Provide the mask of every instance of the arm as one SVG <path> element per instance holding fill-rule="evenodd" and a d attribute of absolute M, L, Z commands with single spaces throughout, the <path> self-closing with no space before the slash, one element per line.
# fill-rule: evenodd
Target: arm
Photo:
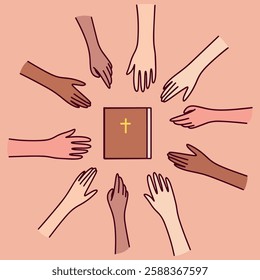
<path fill-rule="evenodd" d="M 226 183 L 243 190 L 245 189 L 247 181 L 247 175 L 237 172 L 217 164 L 211 160 L 203 153 L 200 150 L 189 144 L 187 144 L 187 148 L 194 154 L 187 154 L 175 152 L 168 152 L 168 159 L 174 163 L 175 167 L 183 170 L 200 174 L 213 178 Z"/>
<path fill-rule="evenodd" d="M 170 119 L 174 124 L 183 126 L 184 127 L 192 129 L 204 125 L 208 123 L 217 122 L 222 122 L 237 123 L 246 124 L 250 121 L 252 114 L 252 107 L 241 108 L 229 109 L 212 109 L 193 105 L 186 107 L 183 114 Z"/>
<path fill-rule="evenodd" d="M 185 253 L 191 250 L 180 220 L 177 204 L 173 189 L 170 181 L 166 176 L 165 180 L 160 173 L 158 176 L 155 172 L 152 176 L 148 174 L 147 179 L 148 187 L 150 191 L 149 196 L 148 194 L 144 194 L 145 197 L 150 204 L 153 209 L 158 213 L 162 220 L 166 229 L 170 242 L 173 255 L 180 255 Z"/>
<path fill-rule="evenodd" d="M 117 254 L 126 251 L 130 246 L 127 230 L 126 221 L 126 209 L 129 195 L 126 186 L 125 186 L 122 178 L 117 174 L 115 178 L 114 188 L 110 189 L 107 195 L 107 199 L 112 215 L 114 224 L 115 244 L 115 248 L 114 252 Z"/>
<path fill-rule="evenodd" d="M 154 41 L 155 33 L 155 16 L 156 6 L 152 4 L 140 4 L 136 6 L 137 14 L 137 22 L 138 26 L 137 35 L 137 41 L 136 48 L 132 56 L 126 73 L 127 75 L 133 72 L 133 84 L 135 91 L 141 90 L 143 92 L 150 87 L 150 84 L 155 82 L 156 78 L 156 73 L 157 69 L 156 62 L 155 39 Z"/>
<path fill-rule="evenodd" d="M 106 86 L 110 89 L 112 82 L 112 64 L 103 51 L 99 43 L 96 32 L 94 24 L 93 18 L 89 16 L 77 16 L 76 20 L 80 28 L 83 35 L 88 48 L 89 54 L 89 58 L 90 68 L 92 75 L 98 78 L 101 77 Z"/>
<path fill-rule="evenodd" d="M 83 204 L 93 197 L 97 192 L 97 190 L 94 190 L 88 193 L 88 190 L 97 173 L 97 168 L 91 168 L 86 171 L 81 172 L 75 180 L 66 195 L 54 210 L 40 226 L 37 230 L 46 237 L 51 237 L 52 235 L 60 225 L 71 212 L 79 206 Z"/>
<path fill-rule="evenodd" d="M 86 152 L 92 147 L 88 143 L 92 140 L 88 137 L 82 136 L 73 136 L 76 130 L 73 129 L 68 131 L 61 133 L 53 137 L 48 139 L 38 140 L 27 140 L 13 139 L 9 139 L 8 144 L 8 153 L 9 157 L 46 157 L 58 159 L 81 159 Z"/>
<path fill-rule="evenodd" d="M 78 90 L 74 86 L 83 86 L 86 84 L 79 80 L 71 78 L 64 77 L 60 77 L 52 74 L 46 71 L 32 63 L 27 61 L 21 70 L 20 74 L 52 91 L 66 102 L 72 106 L 76 108 L 82 107 L 87 109 L 91 104 L 90 100 L 86 97 Z"/>
<path fill-rule="evenodd" d="M 161 101 L 166 102 L 168 101 L 179 93 L 184 90 L 183 101 L 186 101 L 194 89 L 203 71 L 216 59 L 229 48 L 224 41 L 220 37 L 216 37 L 210 44 L 187 65 L 176 74 L 169 79 L 165 84 L 163 88 L 163 91 L 161 95 Z"/>

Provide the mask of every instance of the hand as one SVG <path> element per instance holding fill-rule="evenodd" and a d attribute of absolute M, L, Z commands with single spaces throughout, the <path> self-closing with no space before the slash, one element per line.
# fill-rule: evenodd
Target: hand
<path fill-rule="evenodd" d="M 214 163 L 203 153 L 200 150 L 189 144 L 185 146 L 194 154 L 189 154 L 174 152 L 170 152 L 167 154 L 170 161 L 172 161 L 177 168 L 196 173 L 205 174 L 203 175 L 209 174 L 208 170 L 209 171 Z"/>
<path fill-rule="evenodd" d="M 107 195 L 107 199 L 113 218 L 114 225 L 115 243 L 115 248 L 114 253 L 117 254 L 126 251 L 130 246 L 130 244 L 127 230 L 126 219 L 126 209 L 129 195 L 126 186 L 125 186 L 122 178 L 117 174 L 115 178 L 114 188 L 110 189 Z"/>
<path fill-rule="evenodd" d="M 201 73 L 196 70 L 198 69 L 193 68 L 192 65 L 188 65 L 172 77 L 167 81 L 163 88 L 163 91 L 161 95 L 161 100 L 162 102 L 166 102 L 168 101 L 179 93 L 183 90 L 185 90 L 184 96 L 183 97 L 183 101 L 187 100 L 187 99 L 190 95 L 194 89 L 196 85 L 201 74 Z"/>
<path fill-rule="evenodd" d="M 110 89 L 111 88 L 112 80 L 112 76 L 113 72 L 112 69 L 112 65 L 108 58 L 106 56 L 101 49 L 95 49 L 97 50 L 91 52 L 90 55 L 90 68 L 92 75 L 98 78 L 100 78 L 101 77 L 106 86 Z"/>
<path fill-rule="evenodd" d="M 72 106 L 76 108 L 83 107 L 83 108 L 87 108 L 91 106 L 91 104 L 90 100 L 81 93 L 75 86 L 85 86 L 86 84 L 82 81 L 70 78 L 62 77 L 55 76 L 53 85 L 51 90 L 55 93 L 65 101 Z"/>
<path fill-rule="evenodd" d="M 47 149 L 48 157 L 60 159 L 68 159 L 73 160 L 82 159 L 84 154 L 88 152 L 88 149 L 92 146 L 88 144 L 91 140 L 89 137 L 81 136 L 73 136 L 76 130 L 74 129 L 73 129 L 68 131 L 61 133 L 57 135 L 52 138 L 48 139 L 47 143 Z"/>
<path fill-rule="evenodd" d="M 98 192 L 96 189 L 90 192 L 88 192 L 88 190 L 94 179 L 97 173 L 97 169 L 95 168 L 90 168 L 86 171 L 84 171 L 80 173 L 73 183 L 71 187 L 64 198 L 64 203 L 69 206 L 72 210 L 86 202 L 90 199 Z"/>
<path fill-rule="evenodd" d="M 123 217 L 125 216 L 125 213 L 129 195 L 126 186 L 125 186 L 122 178 L 117 174 L 115 178 L 114 187 L 115 188 L 110 189 L 107 195 L 107 199 L 109 206 L 114 218 Z"/>
<path fill-rule="evenodd" d="M 132 71 L 133 73 L 133 85 L 136 92 L 140 90 L 139 89 L 144 93 L 145 89 L 149 89 L 151 83 L 154 83 L 156 79 L 156 57 L 155 50 L 153 46 L 148 47 L 150 48 L 146 48 L 140 47 L 138 46 L 133 54 L 129 65 L 126 74 L 129 75 Z"/>
<path fill-rule="evenodd" d="M 54 210 L 40 226 L 37 230 L 46 237 L 51 237 L 53 234 L 62 223 L 65 219 L 74 209 L 83 204 L 89 200 L 99 191 L 95 190 L 88 192 L 88 190 L 97 173 L 97 168 L 89 168 L 88 170 L 80 173 L 73 183 L 69 190 L 65 196 Z"/>
<path fill-rule="evenodd" d="M 169 120 L 172 122 L 176 125 L 180 125 L 186 128 L 187 128 L 191 129 L 196 128 L 211 122 L 218 121 L 213 119 L 212 118 L 212 111 L 211 109 L 192 105 L 194 106 L 188 106 L 183 112 L 183 114 L 172 118 Z"/>
<path fill-rule="evenodd" d="M 177 217 L 178 213 L 176 202 L 174 195 L 174 194 L 170 180 L 167 177 L 164 179 L 161 174 L 157 175 L 158 174 L 154 173 L 152 178 L 149 174 L 147 178 L 148 187 L 150 191 L 150 195 L 146 194 L 144 194 L 144 196 L 150 204 L 155 211 L 160 215 L 162 219 L 167 220 L 168 218 Z"/>

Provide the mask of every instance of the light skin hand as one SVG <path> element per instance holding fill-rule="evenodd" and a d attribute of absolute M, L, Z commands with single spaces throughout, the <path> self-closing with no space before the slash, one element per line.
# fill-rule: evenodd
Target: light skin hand
<path fill-rule="evenodd" d="M 193 105 L 188 107 L 184 110 L 183 114 L 170 119 L 174 124 L 183 126 L 183 127 L 191 129 L 196 128 L 209 123 L 216 122 L 223 122 L 236 123 L 247 124 L 251 118 L 252 112 L 252 107 L 241 108 L 229 109 L 212 109 Z"/>
<path fill-rule="evenodd" d="M 89 16 L 80 16 L 75 18 L 80 28 L 86 42 L 88 48 L 89 54 L 89 58 L 90 68 L 92 75 L 98 78 L 101 78 L 107 87 L 111 89 L 113 71 L 112 70 L 112 64 L 108 58 L 103 51 L 98 41 L 98 39 L 94 24 L 93 18 Z"/>
<path fill-rule="evenodd" d="M 220 165 L 214 162 L 205 155 L 205 154 L 195 147 L 187 143 L 187 147 L 193 154 L 188 154 L 176 152 L 170 152 L 167 154 L 169 161 L 173 162 L 174 166 L 185 171 L 187 171 L 204 175 L 218 180 L 243 190 L 245 189 L 247 181 L 247 175 L 243 174 Z"/>
<path fill-rule="evenodd" d="M 173 255 L 179 255 L 188 252 L 190 248 L 182 226 L 178 212 L 177 204 L 171 183 L 167 177 L 164 179 L 162 175 L 160 174 L 153 173 L 153 176 L 149 175 L 147 177 L 147 181 L 150 195 L 144 193 L 144 196 L 147 200 L 153 209 L 158 213 L 162 220 L 165 226 L 170 242 Z"/>
<path fill-rule="evenodd" d="M 115 178 L 114 188 L 110 189 L 107 195 L 107 200 L 113 217 L 115 236 L 115 254 L 123 252 L 129 248 L 130 246 L 127 230 L 126 221 L 125 214 L 126 216 L 126 210 L 129 194 L 125 185 L 122 178 L 117 174 Z"/>
<path fill-rule="evenodd" d="M 64 159 L 75 160 L 83 158 L 83 155 L 88 152 L 91 147 L 88 143 L 92 140 L 88 137 L 82 136 L 73 136 L 75 129 L 73 129 L 68 131 L 61 133 L 53 137 L 48 139 L 38 140 L 28 140 L 14 139 L 10 138 L 8 142 L 8 153 L 9 157 L 46 157 L 58 159 Z"/>
<path fill-rule="evenodd" d="M 168 101 L 179 93 L 184 90 L 183 101 L 186 101 L 193 91 L 201 75 L 206 68 L 216 59 L 224 52 L 229 48 L 224 41 L 219 37 L 217 37 L 198 55 L 186 66 L 176 74 L 167 81 L 163 88 L 163 91 L 161 95 L 161 101 L 166 102 Z"/>
<path fill-rule="evenodd" d="M 156 55 L 154 39 L 155 19 L 155 10 L 156 6 L 151 4 L 140 4 L 136 6 L 137 11 L 138 23 L 138 32 L 137 45 L 135 50 L 131 58 L 126 74 L 128 75 L 133 72 L 133 83 L 135 91 L 141 90 L 143 92 L 150 87 L 150 84 L 155 82 L 156 78 Z"/>
<path fill-rule="evenodd" d="M 64 77 L 57 76 L 50 73 L 44 70 L 39 67 L 28 61 L 27 61 L 21 70 L 20 74 L 26 77 L 47 88 L 56 94 L 66 102 L 72 106 L 76 108 L 81 108 L 79 107 L 88 108 L 91 104 L 90 100 L 81 93 L 75 86 L 85 86 L 86 84 L 82 81 L 76 79 Z"/>
<path fill-rule="evenodd" d="M 97 173 L 97 168 L 91 168 L 86 171 L 81 172 L 78 176 L 73 183 L 71 187 L 63 199 L 48 217 L 41 225 L 38 229 L 40 233 L 47 237 L 51 237 L 60 225 L 65 219 L 72 211 L 92 198 L 97 192 L 98 190 L 88 191 L 90 186 L 94 179 Z"/>

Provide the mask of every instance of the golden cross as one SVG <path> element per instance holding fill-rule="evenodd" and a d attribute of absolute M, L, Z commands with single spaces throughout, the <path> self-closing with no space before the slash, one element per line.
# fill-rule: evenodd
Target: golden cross
<path fill-rule="evenodd" d="M 127 134 L 127 131 L 128 125 L 131 125 L 130 121 L 129 123 L 126 117 L 124 120 L 124 122 L 121 122 L 120 125 L 124 125 L 124 133 Z"/>

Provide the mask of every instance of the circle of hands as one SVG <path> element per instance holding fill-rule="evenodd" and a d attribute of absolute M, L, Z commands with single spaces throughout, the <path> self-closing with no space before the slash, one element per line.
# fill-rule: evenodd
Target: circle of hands
<path fill-rule="evenodd" d="M 156 80 L 157 70 L 154 34 L 156 5 L 137 5 L 138 31 L 138 36 L 135 50 L 130 60 L 126 75 L 133 74 L 133 87 L 135 91 L 146 91 Z M 154 172 L 153 174 L 147 175 L 148 194 L 143 195 L 154 211 L 159 215 L 163 222 L 167 232 L 173 255 L 183 254 L 191 249 L 183 229 L 179 215 L 176 199 L 170 179 Z M 54 158 L 75 160 L 82 159 L 91 147 L 89 137 L 74 135 L 76 130 L 72 129 L 47 139 L 39 140 L 31 140 L 9 139 L 8 150 L 10 157 L 29 156 L 38 156 Z M 183 101 L 187 100 L 192 93 L 203 71 L 219 56 L 229 48 L 221 38 L 217 37 L 190 63 L 167 81 L 163 87 L 161 102 L 167 102 L 183 91 Z M 38 229 L 44 236 L 51 237 L 70 212 L 91 199 L 98 193 L 98 189 L 90 190 L 98 171 L 94 166 L 79 174 L 64 197 L 55 209 L 40 226 Z M 246 182 L 246 175 L 225 168 L 217 164 L 196 147 L 186 144 L 191 154 L 172 151 L 168 153 L 168 159 L 179 169 L 212 177 L 236 187 L 244 189 Z M 76 88 L 86 86 L 85 82 L 76 79 L 54 75 L 27 61 L 21 71 L 21 75 L 47 88 L 70 105 L 76 108 L 87 108 L 91 106 L 91 101 Z M 174 124 L 185 128 L 194 129 L 213 122 L 226 122 L 247 123 L 250 118 L 251 108 L 229 109 L 212 109 L 194 105 L 185 108 L 182 114 L 171 118 L 170 121 Z M 127 187 L 120 175 L 116 174 L 113 188 L 107 192 L 107 202 L 113 218 L 115 237 L 115 254 L 123 252 L 130 247 L 126 221 L 126 212 L 129 195 Z M 112 64 L 100 46 L 92 17 L 82 16 L 75 18 L 84 37 L 88 50 L 90 71 L 94 77 L 101 78 L 107 88 L 111 88 L 112 82 L 113 68 Z"/>

